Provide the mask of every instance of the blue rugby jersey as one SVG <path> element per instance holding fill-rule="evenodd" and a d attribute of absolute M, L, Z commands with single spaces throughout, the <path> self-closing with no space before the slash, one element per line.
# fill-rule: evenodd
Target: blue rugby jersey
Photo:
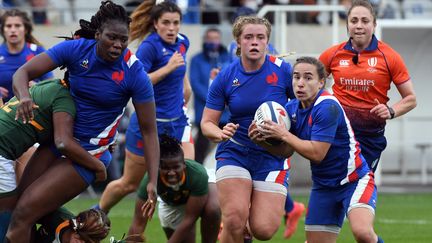
<path fill-rule="evenodd" d="M 291 126 L 290 131 L 301 139 L 315 141 L 326 142 L 331 144 L 328 152 L 320 164 L 311 163 L 312 179 L 314 183 L 314 187 L 337 187 L 346 183 L 356 181 L 365 175 L 369 172 L 369 168 L 365 160 L 361 154 L 359 143 L 355 140 L 354 134 L 349 121 L 345 113 L 338 100 L 332 95 L 326 91 L 320 91 L 313 105 L 302 110 L 300 100 L 294 99 L 287 103 L 285 107 L 290 118 L 291 122 Z"/>
<path fill-rule="evenodd" d="M 189 47 L 189 39 L 184 35 L 178 33 L 176 43 L 172 44 L 169 44 L 163 41 L 161 37 L 155 32 L 147 37 L 139 46 L 136 54 L 144 66 L 145 71 L 151 73 L 166 65 L 173 54 L 175 52 L 181 53 L 185 61 L 185 65 L 178 68 L 154 85 L 154 91 L 156 107 L 156 114 L 157 118 L 170 119 L 179 117 L 184 114 L 183 107 L 184 103 L 183 90 L 183 82 L 186 71 L 186 53 Z"/>
<path fill-rule="evenodd" d="M 76 105 L 77 113 L 74 128 L 74 135 L 79 141 L 81 145 L 89 151 L 94 151 L 101 147 L 105 147 L 113 142 L 119 121 L 130 98 L 135 103 L 142 103 L 154 101 L 153 89 L 150 80 L 141 63 L 129 49 L 125 49 L 121 57 L 114 62 L 110 63 L 97 56 L 96 51 L 96 40 L 90 40 L 82 38 L 77 40 L 63 41 L 50 49 L 46 52 L 52 60 L 59 66 L 66 65 L 70 73 L 69 79 L 70 83 L 70 91 Z"/>
<path fill-rule="evenodd" d="M 7 97 L 2 97 L 4 102 L 6 102 L 14 96 L 12 86 L 12 78 L 17 69 L 27 62 L 33 57 L 45 51 L 44 47 L 31 43 L 25 43 L 23 49 L 18 53 L 10 53 L 6 44 L 5 43 L 0 45 L 0 86 L 4 88 L 8 89 L 9 93 Z M 49 72 L 32 81 L 37 81 L 36 82 L 47 79 L 52 78 L 53 76 L 52 72 Z"/>
<path fill-rule="evenodd" d="M 265 61 L 260 69 L 252 72 L 246 72 L 241 65 L 240 59 L 236 60 L 226 68 L 221 71 L 210 86 L 206 103 L 206 107 L 214 110 L 223 111 L 226 103 L 231 113 L 230 122 L 240 125 L 233 137 L 234 140 L 246 146 L 261 150 L 265 150 L 252 142 L 249 138 L 247 132 L 252 121 L 256 110 L 261 104 L 267 101 L 274 101 L 282 105 L 286 104 L 289 98 L 294 98 L 292 86 L 292 69 L 290 64 L 276 57 L 267 55 Z"/>

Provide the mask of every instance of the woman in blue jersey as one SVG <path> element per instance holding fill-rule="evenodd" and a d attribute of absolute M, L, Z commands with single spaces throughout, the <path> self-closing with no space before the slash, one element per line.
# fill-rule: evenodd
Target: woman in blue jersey
<path fill-rule="evenodd" d="M 307 243 L 323 242 L 327 243 L 336 242 L 346 214 L 356 242 L 383 242 L 374 231 L 373 226 L 377 195 L 373 174 L 361 153 L 359 144 L 356 140 L 348 118 L 338 100 L 324 89 L 326 74 L 324 65 L 314 57 L 300 57 L 294 65 L 293 70 L 293 86 L 296 98 L 288 102 L 285 106 L 291 121 L 291 127 L 289 131 L 284 126 L 268 120 L 258 128 L 255 124 L 250 125 L 249 136 L 255 142 L 273 154 L 288 157 L 295 151 L 310 161 L 313 182 L 305 225 Z M 277 139 L 283 142 L 277 146 L 269 146 L 264 143 L 265 139 Z"/>
<path fill-rule="evenodd" d="M 185 106 L 190 95 L 190 87 L 187 79 L 185 62 L 189 41 L 185 35 L 179 33 L 182 17 L 181 9 L 174 3 L 170 1 L 164 1 L 156 5 L 154 0 L 145 1 L 136 8 L 132 15 L 130 41 L 141 39 L 148 34 L 139 46 L 136 54 L 142 63 L 152 82 L 154 91 L 156 107 L 156 117 L 159 135 L 167 134 L 181 141 L 185 158 L 194 159 L 194 149 L 191 137 L 191 126 L 185 113 Z M 124 170 L 122 177 L 108 184 L 99 203 L 99 207 L 107 212 L 125 196 L 138 188 L 139 184 L 145 173 L 145 165 L 147 161 L 141 148 L 143 139 L 139 131 L 136 114 L 133 113 L 126 134 L 126 154 Z"/>
<path fill-rule="evenodd" d="M 12 9 L 4 12 L 0 19 L 0 32 L 4 40 L 0 47 L 0 105 L 9 101 L 14 95 L 12 87 L 12 77 L 17 69 L 33 57 L 45 50 L 36 38 L 32 35 L 33 27 L 30 19 L 26 12 L 21 11 L 17 9 Z M 24 169 L 26 161 L 28 160 L 35 150 L 36 149 L 32 147 L 17 160 L 21 163 L 16 163 L 16 171 L 20 172 Z M 31 82 L 48 79 L 53 76 L 51 72 L 48 72 L 37 77 Z"/>
<path fill-rule="evenodd" d="M 17 9 L 12 9 L 4 12 L 0 19 L 0 28 L 1 34 L 4 40 L 4 43 L 0 45 L 0 97 L 3 101 L 5 103 L 14 96 L 12 88 L 12 76 L 19 67 L 36 55 L 44 51 L 46 51 L 32 34 L 33 28 L 32 24 L 26 12 L 21 11 Z M 47 79 L 53 76 L 51 72 L 47 72 L 39 77 L 34 79 L 35 81 Z"/>
<path fill-rule="evenodd" d="M 147 189 L 149 196 L 150 209 L 149 214 L 153 214 L 156 197 L 156 189 L 159 155 L 159 150 L 155 116 L 155 105 L 151 83 L 140 61 L 127 49 L 130 19 L 123 7 L 110 1 L 103 1 L 99 10 L 89 21 L 80 20 L 81 29 L 74 34 L 80 39 L 64 41 L 54 46 L 45 53 L 38 55 L 19 69 L 14 76 L 14 87 L 20 102 L 18 106 L 17 117 L 25 122 L 30 121 L 33 115 L 32 110 L 36 106 L 29 95 L 28 90 L 28 83 L 33 77 L 60 66 L 66 66 L 70 85 L 70 92 L 75 101 L 77 113 L 74 126 L 74 135 L 79 142 L 88 152 L 97 157 L 107 166 L 111 158 L 108 148 L 114 141 L 117 125 L 126 105 L 131 97 L 135 108 L 143 138 L 147 169 L 150 179 Z M 94 181 L 94 173 L 66 159 L 63 163 L 55 163 L 22 193 L 12 217 L 7 236 L 11 242 L 29 242 L 30 229 L 40 217 L 52 211 L 77 195 Z M 32 159 L 29 163 L 37 163 L 37 158 Z"/>
<path fill-rule="evenodd" d="M 272 155 L 252 142 L 248 136 L 248 128 L 254 118 L 254 114 L 259 105 L 266 101 L 274 101 L 284 105 L 290 97 L 294 97 L 292 90 L 291 77 L 291 66 L 282 60 L 266 54 L 271 30 L 271 26 L 268 20 L 253 16 L 240 16 L 233 25 L 233 35 L 237 42 L 240 49 L 240 57 L 219 73 L 209 88 L 209 92 L 201 123 L 202 133 L 212 141 L 219 143 L 216 154 L 217 165 L 216 172 L 218 195 L 221 207 L 223 227 L 221 238 L 221 242 L 242 242 L 245 225 L 249 222 L 250 230 L 254 237 L 260 240 L 269 240 L 279 228 L 281 217 L 284 213 L 284 205 L 287 194 L 289 166 L 285 158 Z M 230 120 L 222 129 L 218 127 L 219 121 L 226 104 L 229 108 L 231 115 Z"/>

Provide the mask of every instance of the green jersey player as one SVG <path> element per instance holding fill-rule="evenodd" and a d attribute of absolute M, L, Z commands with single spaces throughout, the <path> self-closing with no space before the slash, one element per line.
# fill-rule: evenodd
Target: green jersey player
<path fill-rule="evenodd" d="M 29 92 L 37 105 L 34 109 L 34 118 L 28 122 L 23 122 L 16 119 L 16 106 L 19 102 L 15 96 L 0 108 L 0 241 L 2 241 L 8 226 L 11 212 L 16 202 L 18 192 L 17 187 L 16 176 L 14 168 L 14 161 L 37 142 L 41 145 L 35 155 L 44 156 L 39 152 L 49 149 L 51 144 L 55 145 L 60 152 L 78 163 L 94 171 L 98 180 L 106 180 L 106 174 L 105 168 L 102 162 L 91 155 L 79 145 L 73 137 L 73 122 L 76 112 L 74 102 L 69 93 L 69 90 L 65 81 L 57 79 L 41 82 L 31 88 Z M 44 171 L 49 164 L 38 163 L 38 164 L 28 169 L 20 184 L 20 188 L 24 188 L 28 185 Z M 51 161 L 53 160 L 47 159 L 44 161 Z"/>
<path fill-rule="evenodd" d="M 161 225 L 170 243 L 175 242 L 195 242 L 195 224 L 200 217 L 201 219 L 201 230 L 202 242 L 216 242 L 220 224 L 220 211 L 216 193 L 214 173 L 208 173 L 202 165 L 192 160 L 185 160 L 182 148 L 179 141 L 167 135 L 160 136 L 160 164 L 157 188 L 157 194 L 159 198 L 158 212 Z M 148 182 L 148 176 L 146 175 L 141 182 L 138 191 L 134 216 L 128 235 L 128 240 L 133 240 L 140 241 L 144 240 L 143 234 L 148 220 L 152 212 L 149 213 L 150 205 L 156 202 L 148 199 L 146 187 Z"/>

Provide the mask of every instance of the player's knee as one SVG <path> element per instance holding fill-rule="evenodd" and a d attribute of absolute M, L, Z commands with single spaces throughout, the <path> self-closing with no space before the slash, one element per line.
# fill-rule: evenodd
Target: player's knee
<path fill-rule="evenodd" d="M 252 235 L 257 239 L 261 241 L 266 241 L 271 239 L 273 235 L 277 232 L 278 228 L 268 224 L 266 225 L 252 226 L 252 225 L 250 226 L 251 228 Z"/>
<path fill-rule="evenodd" d="M 209 219 L 209 220 L 216 221 L 220 221 L 221 219 L 221 213 L 220 208 L 218 204 L 219 203 L 212 202 L 208 202 L 206 205 L 203 216 Z"/>
<path fill-rule="evenodd" d="M 353 229 L 353 233 L 354 237 L 356 240 L 356 242 L 363 243 L 367 243 L 376 242 L 376 236 L 373 230 L 372 229 L 364 228 L 356 228 L 358 229 Z"/>
<path fill-rule="evenodd" d="M 128 194 L 134 192 L 138 189 L 139 183 L 135 183 L 130 181 L 121 180 L 119 184 L 118 183 L 118 188 L 120 188 L 122 190 L 124 194 Z"/>
<path fill-rule="evenodd" d="M 230 214 L 223 217 L 223 224 L 224 230 L 226 230 L 233 233 L 234 234 L 242 234 L 244 230 L 245 224 L 246 226 L 246 221 L 247 219 L 242 217 L 238 214 Z"/>
<path fill-rule="evenodd" d="M 32 217 L 32 210 L 27 207 L 23 207 L 17 206 L 14 210 L 14 211 L 10 220 L 10 225 L 11 227 L 15 227 L 27 225 L 33 225 L 35 222 L 37 220 Z"/>

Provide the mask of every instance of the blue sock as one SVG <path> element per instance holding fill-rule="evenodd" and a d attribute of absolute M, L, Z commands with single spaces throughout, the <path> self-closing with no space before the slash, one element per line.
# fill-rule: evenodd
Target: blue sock
<path fill-rule="evenodd" d="M 4 211 L 0 213 L 0 242 L 4 242 L 5 240 L 6 233 L 10 222 L 11 216 L 12 211 Z"/>
<path fill-rule="evenodd" d="M 382 240 L 383 239 L 378 236 L 378 240 L 377 243 L 384 243 L 384 241 Z"/>
<path fill-rule="evenodd" d="M 100 205 L 98 204 L 96 204 L 92 206 L 91 209 L 101 210 Z"/>
<path fill-rule="evenodd" d="M 294 207 L 294 203 L 290 195 L 291 194 L 287 194 L 285 205 L 285 212 L 288 213 L 292 211 Z"/>

